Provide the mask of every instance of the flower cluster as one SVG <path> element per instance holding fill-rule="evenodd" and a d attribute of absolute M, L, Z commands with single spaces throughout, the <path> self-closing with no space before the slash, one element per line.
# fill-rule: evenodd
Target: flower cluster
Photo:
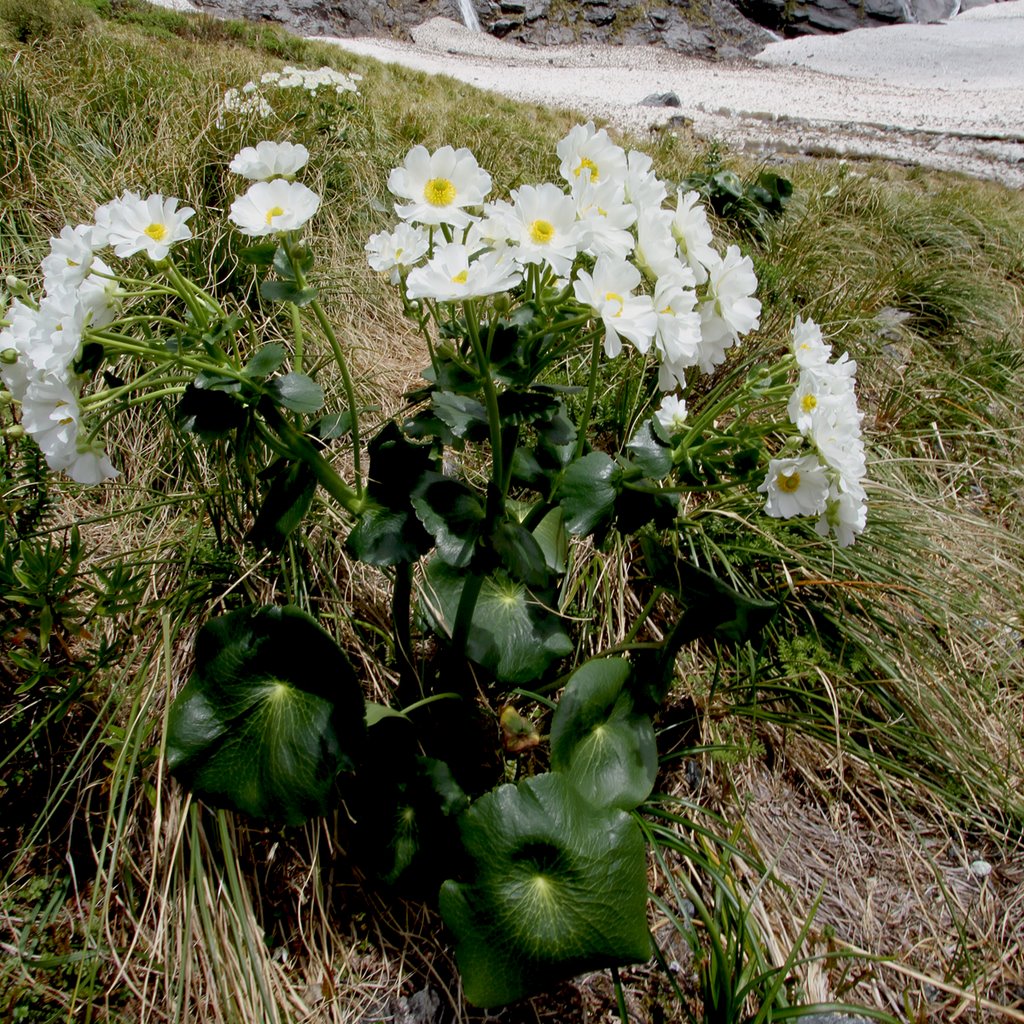
<path fill-rule="evenodd" d="M 788 403 L 789 419 L 815 450 L 809 454 L 771 460 L 767 476 L 758 490 L 767 494 L 766 512 L 782 519 L 800 515 L 818 515 L 817 532 L 826 537 L 832 531 L 841 547 L 849 546 L 866 525 L 865 456 L 855 389 L 856 363 L 845 354 L 830 362 L 832 351 L 814 321 L 797 319 L 792 336 L 793 351 L 799 370 L 799 381 Z"/>
<path fill-rule="evenodd" d="M 362 76 L 356 73 L 343 73 L 327 66 L 314 70 L 286 66 L 281 72 L 272 71 L 262 74 L 260 81 L 262 85 L 273 85 L 281 89 L 302 88 L 315 97 L 321 89 L 334 91 L 338 96 L 347 92 L 358 93 L 358 82 L 362 81 Z"/>
<path fill-rule="evenodd" d="M 235 117 L 253 116 L 264 119 L 272 117 L 276 111 L 259 89 L 270 86 L 282 89 L 303 89 L 314 99 L 322 91 L 338 96 L 348 93 L 358 93 L 358 84 L 363 77 L 356 73 L 345 73 L 326 66 L 315 70 L 286 66 L 281 72 L 273 71 L 264 73 L 258 82 L 250 80 L 240 88 L 233 87 L 226 90 L 219 104 L 216 120 L 216 127 L 224 128 L 229 114 Z"/>
<path fill-rule="evenodd" d="M 370 267 L 403 282 L 407 299 L 445 302 L 486 297 L 516 287 L 532 269 L 544 284 L 569 291 L 603 326 L 605 355 L 614 359 L 627 343 L 643 354 L 652 353 L 659 361 L 659 385 L 666 393 L 685 386 L 687 370 L 696 367 L 708 373 L 725 360 L 725 351 L 758 326 L 760 310 L 752 261 L 732 245 L 722 254 L 712 246 L 712 232 L 697 193 L 677 190 L 673 206 L 665 207 L 669 188 L 654 174 L 650 157 L 638 151 L 626 152 L 591 123 L 575 127 L 557 146 L 562 182 L 519 186 L 507 199 L 488 200 L 492 180 L 469 150 L 445 146 L 432 153 L 416 145 L 387 180 L 402 224 L 369 238 L 366 248 Z"/>
<path fill-rule="evenodd" d="M 254 147 L 246 147 L 233 158 L 229 166 L 231 171 L 254 182 L 244 194 L 236 198 L 229 211 L 229 218 L 243 234 L 253 237 L 276 235 L 301 228 L 318 210 L 321 198 L 306 186 L 291 179 L 307 164 L 309 153 L 305 146 L 282 142 L 262 141 Z"/>
<path fill-rule="evenodd" d="M 64 471 L 78 483 L 95 484 L 117 475 L 100 442 L 85 429 L 80 398 L 85 376 L 77 371 L 88 329 L 98 330 L 115 320 L 121 299 L 115 274 L 97 253 L 111 246 L 116 256 L 124 258 L 143 252 L 154 262 L 165 260 L 172 245 L 192 237 L 187 223 L 195 211 L 178 205 L 178 200 L 155 194 L 144 199 L 133 191 L 96 209 L 93 223 L 65 227 L 59 236 L 50 239 L 50 253 L 42 260 L 43 294 L 36 304 L 22 287 L 5 314 L 7 326 L 0 334 L 0 378 L 13 397 L 22 404 L 22 427 L 36 440 L 51 470 Z"/>
<path fill-rule="evenodd" d="M 270 104 L 259 92 L 255 83 L 249 82 L 241 89 L 233 87 L 226 90 L 220 102 L 215 123 L 217 128 L 224 129 L 229 116 L 236 118 L 243 118 L 249 116 L 261 119 L 273 117 L 274 111 Z"/>

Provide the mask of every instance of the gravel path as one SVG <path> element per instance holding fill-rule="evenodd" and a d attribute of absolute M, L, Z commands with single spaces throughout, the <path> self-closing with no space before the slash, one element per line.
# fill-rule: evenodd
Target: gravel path
<path fill-rule="evenodd" d="M 866 29 L 829 37 L 815 36 L 772 44 L 753 61 L 714 62 L 684 57 L 651 47 L 582 46 L 530 48 L 477 33 L 438 17 L 416 29 L 413 44 L 378 38 L 330 39 L 347 50 L 435 74 L 442 74 L 520 100 L 574 109 L 642 134 L 662 127 L 672 116 L 682 116 L 700 137 L 719 140 L 756 157 L 835 156 L 850 159 L 877 157 L 994 179 L 1014 188 L 1024 187 L 1024 0 L 971 10 L 948 24 Z M 680 108 L 644 106 L 643 98 L 668 91 L 679 96 Z"/>

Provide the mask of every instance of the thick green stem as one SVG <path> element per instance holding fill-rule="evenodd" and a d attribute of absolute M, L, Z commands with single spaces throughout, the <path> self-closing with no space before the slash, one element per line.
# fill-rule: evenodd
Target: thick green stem
<path fill-rule="evenodd" d="M 398 692 L 400 706 L 408 706 L 411 700 L 424 697 L 422 685 L 414 665 L 410 624 L 411 618 L 412 562 L 402 562 L 395 566 L 395 578 L 392 597 L 392 614 L 396 653 L 399 671 L 399 681 Z"/>
<path fill-rule="evenodd" d="M 363 485 L 361 465 L 361 439 L 355 391 L 345 355 L 332 325 L 318 299 L 314 298 L 309 305 L 327 339 L 340 372 L 351 416 L 351 425 L 355 487 L 356 494 L 361 498 L 363 493 Z M 301 291 L 307 287 L 307 281 L 295 253 L 292 241 L 286 237 L 282 242 L 289 259 L 297 288 Z M 297 335 L 296 344 L 297 353 L 301 352 L 301 337 Z"/>
<path fill-rule="evenodd" d="M 478 366 L 478 370 L 488 415 L 490 439 L 492 450 L 492 479 L 496 487 L 500 488 L 503 498 L 506 493 L 501 421 L 497 394 L 492 377 L 490 364 L 486 357 L 480 337 L 475 303 L 470 300 L 464 303 L 464 310 L 469 337 Z"/>
<path fill-rule="evenodd" d="M 311 441 L 288 421 L 270 401 L 262 401 L 260 409 L 267 423 L 280 437 L 293 457 L 300 458 L 311 468 L 320 484 L 329 493 L 351 514 L 358 515 L 364 511 L 366 504 L 362 495 L 347 484 L 320 453 Z"/>
<path fill-rule="evenodd" d="M 595 400 L 600 356 L 601 332 L 599 328 L 592 333 L 591 361 L 586 402 L 578 428 L 577 442 L 575 452 L 575 458 L 579 459 L 582 455 L 586 441 L 586 437 L 592 411 Z"/>

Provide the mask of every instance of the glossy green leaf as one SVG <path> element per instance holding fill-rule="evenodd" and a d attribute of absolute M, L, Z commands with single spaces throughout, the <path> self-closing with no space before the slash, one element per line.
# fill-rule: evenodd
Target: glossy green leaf
<path fill-rule="evenodd" d="M 333 786 L 338 772 L 350 767 L 365 738 L 364 701 L 354 673 L 334 640 L 310 617 L 295 607 L 243 609 L 209 621 L 197 636 L 194 674 L 170 707 L 167 732 L 167 764 L 180 782 L 206 801 L 276 823 L 295 824 L 330 810 Z"/>
<path fill-rule="evenodd" d="M 434 472 L 429 472 L 422 475 L 411 498 L 411 503 L 422 525 L 434 539 L 438 556 L 449 565 L 464 567 L 471 561 L 476 543 L 482 532 L 486 512 L 477 495 L 460 481 Z"/>
<path fill-rule="evenodd" d="M 590 805 L 562 774 L 554 773 L 530 777 L 517 785 L 504 785 L 479 799 L 460 818 L 462 843 L 473 867 L 467 881 L 446 880 L 440 892 L 441 915 L 455 937 L 455 953 L 467 1001 L 480 1007 L 496 1007 L 524 998 L 574 974 L 647 960 L 651 954 L 646 918 L 647 885 L 644 844 L 636 823 L 623 811 Z"/>
<path fill-rule="evenodd" d="M 527 587 L 499 571 L 484 578 L 475 607 L 466 643 L 466 656 L 492 672 L 499 681 L 513 683 L 532 682 L 542 677 L 553 662 L 572 653 L 573 645 L 560 619 L 533 597 Z M 451 637 L 466 576 L 435 557 L 428 564 L 422 591 L 424 608 L 440 633 Z"/>
<path fill-rule="evenodd" d="M 247 411 L 244 405 L 232 394 L 219 390 L 209 390 L 189 384 L 175 407 L 174 418 L 184 430 L 195 434 L 206 442 L 224 438 L 245 422 Z"/>
<path fill-rule="evenodd" d="M 247 537 L 254 545 L 273 551 L 279 551 L 287 538 L 300 524 L 310 508 L 317 486 L 316 476 L 307 463 L 300 461 L 290 462 L 282 459 L 272 465 L 265 475 L 269 481 L 269 486 L 262 499 L 256 519 Z"/>
<path fill-rule="evenodd" d="M 301 373 L 291 372 L 275 378 L 269 382 L 268 388 L 278 403 L 293 411 L 301 413 L 314 413 L 325 404 L 322 389 L 312 379 Z"/>
<path fill-rule="evenodd" d="M 272 265 L 277 247 L 277 242 L 265 242 L 242 247 L 237 250 L 237 255 L 242 262 L 251 265 L 266 268 Z"/>
<path fill-rule="evenodd" d="M 565 527 L 571 534 L 585 536 L 594 532 L 612 517 L 622 469 L 604 452 L 593 452 L 570 464 L 565 471 L 556 491 L 556 497 L 565 514 Z"/>
<path fill-rule="evenodd" d="M 291 302 L 300 307 L 308 305 L 317 298 L 318 294 L 315 288 L 308 287 L 299 288 L 294 281 L 284 280 L 267 280 L 260 285 L 260 294 L 263 298 L 273 302 Z"/>
<path fill-rule="evenodd" d="M 534 535 L 544 554 L 545 560 L 552 572 L 561 574 L 566 571 L 568 555 L 568 535 L 564 525 L 564 514 L 561 508 L 557 506 L 548 512 L 534 530 Z"/>
<path fill-rule="evenodd" d="M 620 658 L 605 658 L 588 661 L 574 672 L 567 685 L 552 720 L 550 738 L 553 770 L 563 772 L 589 801 L 595 804 L 629 810 L 643 802 L 651 792 L 658 769 L 656 740 L 651 718 L 634 710 L 633 698 L 626 685 L 632 672 L 629 663 Z"/>
<path fill-rule="evenodd" d="M 377 507 L 364 512 L 346 539 L 346 546 L 356 558 L 365 563 L 381 567 L 414 561 L 431 549 L 431 540 L 411 508 L 400 510 Z"/>
<path fill-rule="evenodd" d="M 547 583 L 550 575 L 545 553 L 535 536 L 518 522 L 505 521 L 499 524 L 491 536 L 491 545 L 511 578 L 523 582 L 529 586 L 542 587 Z"/>
<path fill-rule="evenodd" d="M 648 418 L 641 423 L 627 444 L 626 448 L 632 461 L 645 476 L 653 480 L 660 480 L 667 476 L 673 466 L 672 448 L 664 443 L 657 435 L 653 427 L 653 418 Z"/>
<path fill-rule="evenodd" d="M 472 397 L 448 392 L 435 392 L 432 397 L 432 404 L 437 417 L 448 426 L 456 437 L 468 440 L 485 440 L 489 434 L 489 427 L 487 413 L 483 404 Z"/>
<path fill-rule="evenodd" d="M 257 380 L 263 380 L 278 369 L 287 357 L 287 352 L 283 345 L 274 343 L 265 345 L 251 357 L 242 371 L 246 377 Z"/>

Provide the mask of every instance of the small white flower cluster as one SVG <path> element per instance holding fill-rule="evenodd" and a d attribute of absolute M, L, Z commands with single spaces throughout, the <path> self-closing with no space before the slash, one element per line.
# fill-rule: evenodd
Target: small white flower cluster
<path fill-rule="evenodd" d="M 266 99 L 258 92 L 255 83 L 249 82 L 241 89 L 232 87 L 226 90 L 220 102 L 215 123 L 218 129 L 224 129 L 230 115 L 235 118 L 250 116 L 261 119 L 273 117 L 274 110 Z"/>
<path fill-rule="evenodd" d="M 321 90 L 333 93 L 338 96 L 348 93 L 359 93 L 358 84 L 363 77 L 356 73 L 344 73 L 326 66 L 314 70 L 286 66 L 281 72 L 273 71 L 264 73 L 258 82 L 250 80 L 240 88 L 233 87 L 226 90 L 220 102 L 215 123 L 218 128 L 224 128 L 230 115 L 234 117 L 251 116 L 262 119 L 271 118 L 276 111 L 260 90 L 261 86 L 272 86 L 282 89 L 302 88 L 313 97 L 317 97 Z"/>
<path fill-rule="evenodd" d="M 309 156 L 306 146 L 283 142 L 262 141 L 254 147 L 246 147 L 233 158 L 229 170 L 254 182 L 246 193 L 236 198 L 230 207 L 229 218 L 243 234 L 252 237 L 275 235 L 299 229 L 317 212 L 321 198 L 306 186 L 293 180 L 295 176 L 307 163 Z"/>
<path fill-rule="evenodd" d="M 864 486 L 866 472 L 865 453 L 861 433 L 862 415 L 858 409 L 855 391 L 856 363 L 845 354 L 830 363 L 832 347 L 824 342 L 818 324 L 797 318 L 792 335 L 793 351 L 800 371 L 798 383 L 788 403 L 789 419 L 816 450 L 810 455 L 771 460 L 767 477 L 758 490 L 767 494 L 766 512 L 781 519 L 801 515 L 819 515 L 815 530 L 824 537 L 833 532 L 840 546 L 849 546 L 865 528 L 867 498 Z"/>
<path fill-rule="evenodd" d="M 82 352 L 87 328 L 101 329 L 116 318 L 121 298 L 113 270 L 96 254 L 109 245 L 121 259 L 144 251 L 153 262 L 165 259 L 172 244 L 192 237 L 187 222 L 195 210 L 178 207 L 178 200 L 155 194 L 143 199 L 138 193 L 129 192 L 97 209 L 93 223 L 64 227 L 59 237 L 50 238 L 50 253 L 42 260 L 43 292 L 38 304 L 15 297 L 5 316 L 8 325 L 0 334 L 0 378 L 15 400 L 21 403 L 23 428 L 39 445 L 51 470 L 66 472 L 74 481 L 93 485 L 117 475 L 101 444 L 84 429 L 80 399 L 83 380 L 73 369 Z"/>
<path fill-rule="evenodd" d="M 280 72 L 267 72 L 261 76 L 260 82 L 264 85 L 273 85 L 281 89 L 302 88 L 315 97 L 320 89 L 333 90 L 338 96 L 347 92 L 358 93 L 358 82 L 362 81 L 362 76 L 356 73 L 344 73 L 326 66 L 313 70 L 287 66 Z"/>
<path fill-rule="evenodd" d="M 408 298 L 448 302 L 488 296 L 517 286 L 532 265 L 571 290 L 579 303 L 590 308 L 604 329 L 604 350 L 610 359 L 621 353 L 624 340 L 644 354 L 653 351 L 659 361 L 659 385 L 666 393 L 685 386 L 685 371 L 695 366 L 708 373 L 725 360 L 725 351 L 758 326 L 761 304 L 754 296 L 757 284 L 751 259 L 730 245 L 723 256 L 713 247 L 711 229 L 697 193 L 677 190 L 674 209 L 664 207 L 669 191 L 653 172 L 651 158 L 639 151 L 626 152 L 591 123 L 574 127 L 556 147 L 563 184 L 522 185 L 507 200 L 486 201 L 492 179 L 468 149 L 414 147 L 387 180 L 402 222 L 394 231 L 375 234 L 366 245 L 369 265 L 403 284 Z M 665 417 L 678 424 L 685 412 L 675 405 Z"/>

